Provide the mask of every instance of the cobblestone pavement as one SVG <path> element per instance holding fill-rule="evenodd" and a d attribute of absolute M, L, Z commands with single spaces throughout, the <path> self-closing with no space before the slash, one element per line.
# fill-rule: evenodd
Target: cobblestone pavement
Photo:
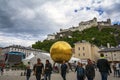
<path fill-rule="evenodd" d="M 20 76 L 21 72 L 24 72 L 22 71 L 6 71 L 5 70 L 4 75 L 0 76 L 0 80 L 26 80 L 26 77 L 24 76 Z M 67 74 L 67 80 L 77 80 L 76 77 L 76 73 L 74 72 L 70 72 L 68 73 Z M 51 80 L 62 80 L 62 79 L 59 73 L 53 73 L 51 76 Z M 110 74 L 109 78 L 108 76 L 108 80 L 120 80 L 120 78 L 116 77 L 113 77 L 113 74 Z M 96 72 L 96 76 L 94 80 L 101 80 L 100 74 L 97 70 Z M 32 75 L 30 78 L 30 80 L 37 80 L 34 78 L 36 77 Z M 87 79 L 86 78 L 86 80 L 87 80 Z"/>

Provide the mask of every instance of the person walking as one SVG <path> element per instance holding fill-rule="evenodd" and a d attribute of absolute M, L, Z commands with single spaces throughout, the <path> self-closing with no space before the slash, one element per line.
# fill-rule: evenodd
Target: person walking
<path fill-rule="evenodd" d="M 93 80 L 95 77 L 95 69 L 94 65 L 90 59 L 87 60 L 88 63 L 85 68 L 86 74 L 88 80 Z"/>
<path fill-rule="evenodd" d="M 120 77 L 120 63 L 119 61 L 118 66 L 119 68 L 118 73 L 118 77 Z"/>
<path fill-rule="evenodd" d="M 93 61 L 93 64 L 96 71 L 97 71 L 97 65 L 95 61 Z"/>
<path fill-rule="evenodd" d="M 1 74 L 1 65 L 0 67 L 0 76 Z"/>
<path fill-rule="evenodd" d="M 68 73 L 70 68 L 71 71 L 73 71 L 72 68 L 71 63 L 68 62 L 68 67 L 69 65 Z"/>
<path fill-rule="evenodd" d="M 45 68 L 44 72 L 44 76 L 45 80 L 51 80 L 52 67 L 51 62 L 50 64 L 49 60 L 46 60 Z"/>
<path fill-rule="evenodd" d="M 4 66 L 2 66 L 1 69 L 1 75 L 3 75 L 4 71 Z"/>
<path fill-rule="evenodd" d="M 113 71 L 114 75 L 114 77 L 117 77 L 117 73 L 116 66 L 116 62 L 114 62 L 112 66 Z"/>
<path fill-rule="evenodd" d="M 66 76 L 67 68 L 68 68 L 66 62 L 64 60 L 63 63 L 61 65 L 61 75 L 63 79 L 64 80 L 66 80 Z"/>
<path fill-rule="evenodd" d="M 36 80 L 41 80 L 41 75 L 43 75 L 44 66 L 39 57 L 37 60 L 37 64 L 35 64 L 33 68 L 34 74 L 36 76 Z"/>
<path fill-rule="evenodd" d="M 104 54 L 100 54 L 100 59 L 98 59 L 97 64 L 97 66 L 101 75 L 101 80 L 107 80 L 107 78 L 110 72 L 111 74 L 112 72 L 110 66 L 110 65 L 107 59 L 105 59 Z"/>
<path fill-rule="evenodd" d="M 32 72 L 30 68 L 30 62 L 28 62 L 28 64 L 26 68 L 26 80 L 29 80 L 31 75 L 31 71 Z"/>
<path fill-rule="evenodd" d="M 119 77 L 119 69 L 120 71 L 119 63 L 116 63 L 116 77 Z"/>
<path fill-rule="evenodd" d="M 83 67 L 82 63 L 78 62 L 78 64 L 75 70 L 75 73 L 77 70 L 77 80 L 84 80 L 85 78 L 85 69 Z"/>

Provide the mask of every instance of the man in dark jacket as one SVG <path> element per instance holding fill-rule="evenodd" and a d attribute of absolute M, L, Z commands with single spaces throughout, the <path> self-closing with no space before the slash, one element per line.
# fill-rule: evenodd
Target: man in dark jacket
<path fill-rule="evenodd" d="M 44 66 L 39 57 L 37 60 L 37 64 L 35 64 L 33 68 L 34 74 L 36 76 L 36 80 L 41 80 L 41 75 L 43 74 Z"/>
<path fill-rule="evenodd" d="M 97 66 L 99 70 L 99 71 L 101 74 L 102 80 L 107 80 L 108 74 L 112 72 L 110 66 L 109 62 L 107 62 L 109 61 L 105 59 L 103 54 L 100 54 L 101 60 L 100 58 L 97 62 Z"/>
<path fill-rule="evenodd" d="M 64 60 L 63 63 L 61 65 L 61 75 L 63 79 L 64 80 L 66 80 L 66 78 L 67 66 Z"/>

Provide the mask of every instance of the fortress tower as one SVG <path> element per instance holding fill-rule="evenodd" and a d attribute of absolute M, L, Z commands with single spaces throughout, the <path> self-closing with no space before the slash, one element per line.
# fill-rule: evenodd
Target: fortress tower
<path fill-rule="evenodd" d="M 111 19 L 107 19 L 108 24 L 112 25 L 111 24 Z"/>

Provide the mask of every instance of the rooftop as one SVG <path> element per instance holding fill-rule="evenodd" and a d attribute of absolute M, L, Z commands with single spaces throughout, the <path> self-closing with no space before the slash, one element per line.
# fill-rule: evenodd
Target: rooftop
<path fill-rule="evenodd" d="M 116 48 L 107 48 L 103 49 L 100 51 L 98 52 L 111 52 L 120 51 L 120 47 Z"/>

